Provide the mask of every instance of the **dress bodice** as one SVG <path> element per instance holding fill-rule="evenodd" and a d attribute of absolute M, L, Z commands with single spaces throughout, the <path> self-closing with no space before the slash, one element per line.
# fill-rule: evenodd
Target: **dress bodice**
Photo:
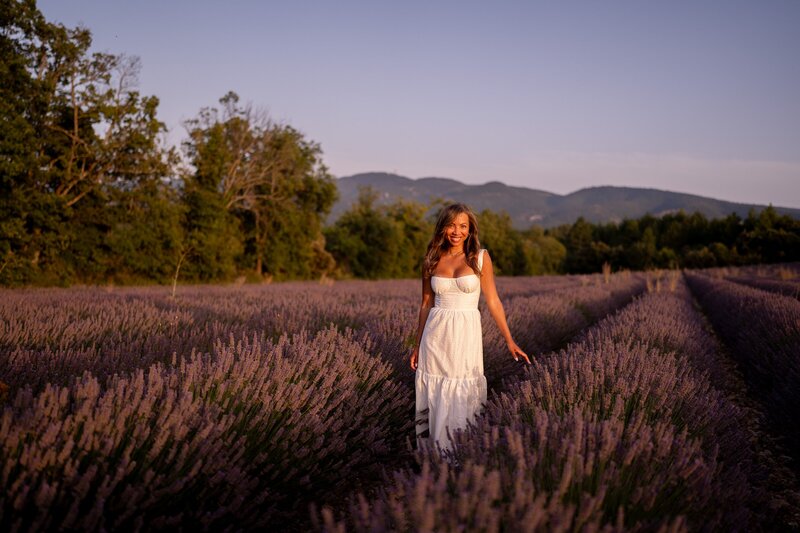
<path fill-rule="evenodd" d="M 477 309 L 480 296 L 480 279 L 475 273 L 453 278 L 436 276 L 431 277 L 431 286 L 435 296 L 434 306 L 437 308 L 452 309 Z M 482 269 L 482 261 L 484 250 L 480 250 L 478 258 L 478 267 Z"/>
<path fill-rule="evenodd" d="M 431 285 L 435 295 L 435 302 L 434 304 L 436 308 L 456 309 L 473 309 L 477 308 L 480 295 L 480 281 L 476 274 L 471 274 L 455 278 L 433 276 L 431 279 Z"/>

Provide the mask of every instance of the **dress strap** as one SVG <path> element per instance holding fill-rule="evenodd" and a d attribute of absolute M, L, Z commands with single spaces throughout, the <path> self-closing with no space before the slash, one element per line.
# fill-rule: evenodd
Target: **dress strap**
<path fill-rule="evenodd" d="M 486 249 L 482 249 L 479 251 L 477 263 L 479 270 L 482 269 L 483 263 L 483 257 L 485 250 Z"/>

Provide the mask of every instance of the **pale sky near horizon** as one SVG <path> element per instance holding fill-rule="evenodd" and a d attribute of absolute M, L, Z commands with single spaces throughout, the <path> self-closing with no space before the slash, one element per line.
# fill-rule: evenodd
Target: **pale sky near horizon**
<path fill-rule="evenodd" d="M 41 0 L 37 3 L 48 20 L 91 29 L 95 50 L 141 57 L 140 91 L 160 97 L 159 117 L 170 129 L 169 141 L 178 144 L 185 134 L 181 123 L 231 90 L 322 145 L 325 163 L 336 177 L 371 171 L 393 172 L 413 178 L 438 176 L 475 184 L 496 181 L 564 194 L 587 186 L 620 185 L 687 192 L 731 201 L 800 207 L 800 5 L 800 1 L 709 1 L 505 2 L 201 1 Z"/>

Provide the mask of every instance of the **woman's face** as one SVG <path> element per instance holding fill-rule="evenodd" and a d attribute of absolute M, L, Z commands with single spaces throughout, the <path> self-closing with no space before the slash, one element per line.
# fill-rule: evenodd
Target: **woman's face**
<path fill-rule="evenodd" d="M 454 217 L 451 221 L 445 228 L 445 236 L 451 247 L 462 247 L 464 242 L 469 234 L 469 219 L 466 213 L 460 213 Z"/>

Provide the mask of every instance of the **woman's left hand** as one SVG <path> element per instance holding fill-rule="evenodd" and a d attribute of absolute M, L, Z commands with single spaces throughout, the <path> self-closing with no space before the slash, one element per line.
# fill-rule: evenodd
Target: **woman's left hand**
<path fill-rule="evenodd" d="M 527 354 L 512 340 L 508 343 L 508 347 L 514 359 L 518 361 L 520 357 L 524 358 L 524 359 L 530 366 L 531 362 Z"/>

